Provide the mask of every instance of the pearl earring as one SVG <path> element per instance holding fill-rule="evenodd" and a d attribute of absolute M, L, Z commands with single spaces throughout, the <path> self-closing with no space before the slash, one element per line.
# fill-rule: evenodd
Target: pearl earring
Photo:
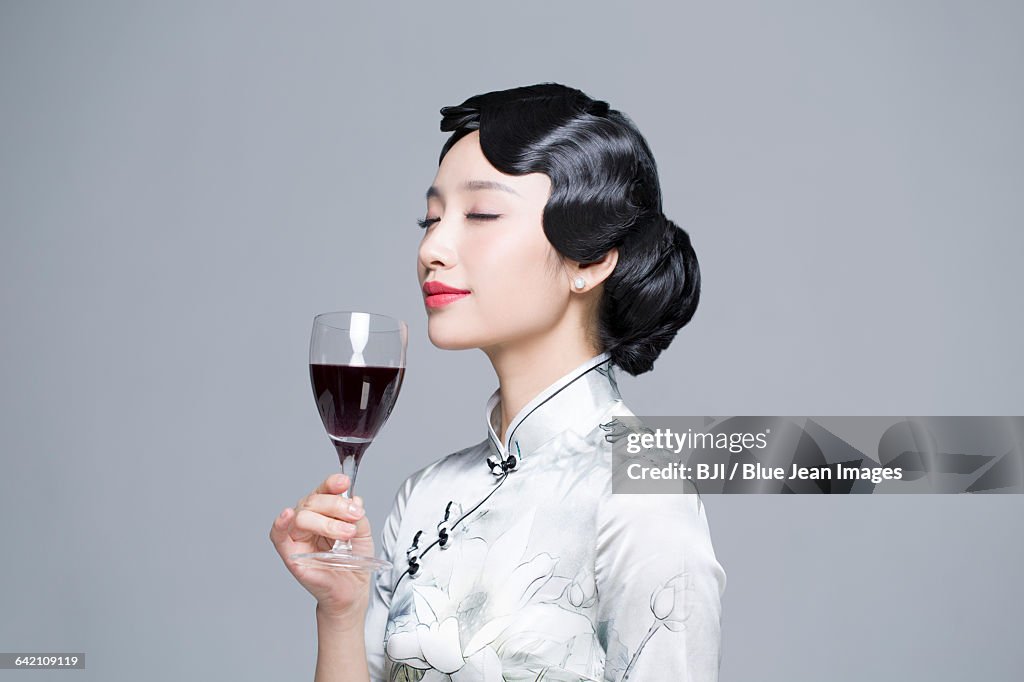
<path fill-rule="evenodd" d="M 586 283 L 583 277 L 577 277 L 574 281 L 574 286 L 578 289 L 582 289 L 586 287 Z"/>

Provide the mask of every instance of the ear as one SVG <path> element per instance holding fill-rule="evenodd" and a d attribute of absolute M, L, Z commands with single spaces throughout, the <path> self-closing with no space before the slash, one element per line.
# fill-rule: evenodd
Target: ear
<path fill-rule="evenodd" d="M 618 260 L 618 247 L 613 247 L 598 261 L 584 265 L 570 260 L 568 270 L 570 277 L 570 289 L 576 293 L 586 293 L 603 283 L 613 272 Z M 577 284 L 582 282 L 583 286 L 578 288 Z"/>

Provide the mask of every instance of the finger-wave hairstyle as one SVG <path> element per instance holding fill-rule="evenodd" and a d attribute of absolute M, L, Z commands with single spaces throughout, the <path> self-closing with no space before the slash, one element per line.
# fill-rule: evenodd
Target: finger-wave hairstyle
<path fill-rule="evenodd" d="M 664 216 L 657 167 L 646 140 L 626 115 L 576 89 L 552 82 L 475 95 L 459 105 L 441 108 L 441 131 L 453 133 L 442 148 L 438 163 L 459 139 L 477 129 L 483 154 L 496 169 L 511 176 L 542 172 L 551 179 L 551 194 L 543 213 L 543 228 L 550 243 L 563 257 L 585 264 L 596 262 L 615 246 L 619 249 L 618 263 L 604 283 L 604 292 L 597 311 L 597 338 L 602 350 L 609 353 L 614 364 L 633 376 L 652 370 L 654 361 L 692 317 L 699 303 L 700 281 L 698 262 L 687 232 Z"/>

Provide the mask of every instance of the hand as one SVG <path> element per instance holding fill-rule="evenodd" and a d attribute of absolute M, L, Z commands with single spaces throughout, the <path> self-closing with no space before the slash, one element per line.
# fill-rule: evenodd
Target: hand
<path fill-rule="evenodd" d="M 298 565 L 289 558 L 292 554 L 326 551 L 331 549 L 336 539 L 351 540 L 354 553 L 374 557 L 374 548 L 371 530 L 359 497 L 352 498 L 353 509 L 349 508 L 350 502 L 340 495 L 350 484 L 349 478 L 343 474 L 334 474 L 323 481 L 313 492 L 299 500 L 294 508 L 287 508 L 273 522 L 270 532 L 270 538 L 286 566 L 300 584 L 317 599 L 318 613 L 353 627 L 362 627 L 369 595 L 370 572 L 327 569 Z"/>

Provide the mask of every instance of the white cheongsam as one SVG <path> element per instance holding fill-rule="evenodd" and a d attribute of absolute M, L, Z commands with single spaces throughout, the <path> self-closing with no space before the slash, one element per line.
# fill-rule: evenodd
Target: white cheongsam
<path fill-rule="evenodd" d="M 686 682 L 718 680 L 721 646 L 721 599 L 727 578 L 714 553 L 704 508 L 697 494 L 611 494 L 611 433 L 618 417 L 634 417 L 621 399 L 607 353 L 596 356 L 553 383 L 517 414 L 501 443 L 498 390 L 486 405 L 487 439 L 416 472 L 402 484 L 380 536 L 379 551 L 395 568 L 375 574 L 366 624 L 367 655 L 372 680 L 472 681 L 663 680 Z"/>

